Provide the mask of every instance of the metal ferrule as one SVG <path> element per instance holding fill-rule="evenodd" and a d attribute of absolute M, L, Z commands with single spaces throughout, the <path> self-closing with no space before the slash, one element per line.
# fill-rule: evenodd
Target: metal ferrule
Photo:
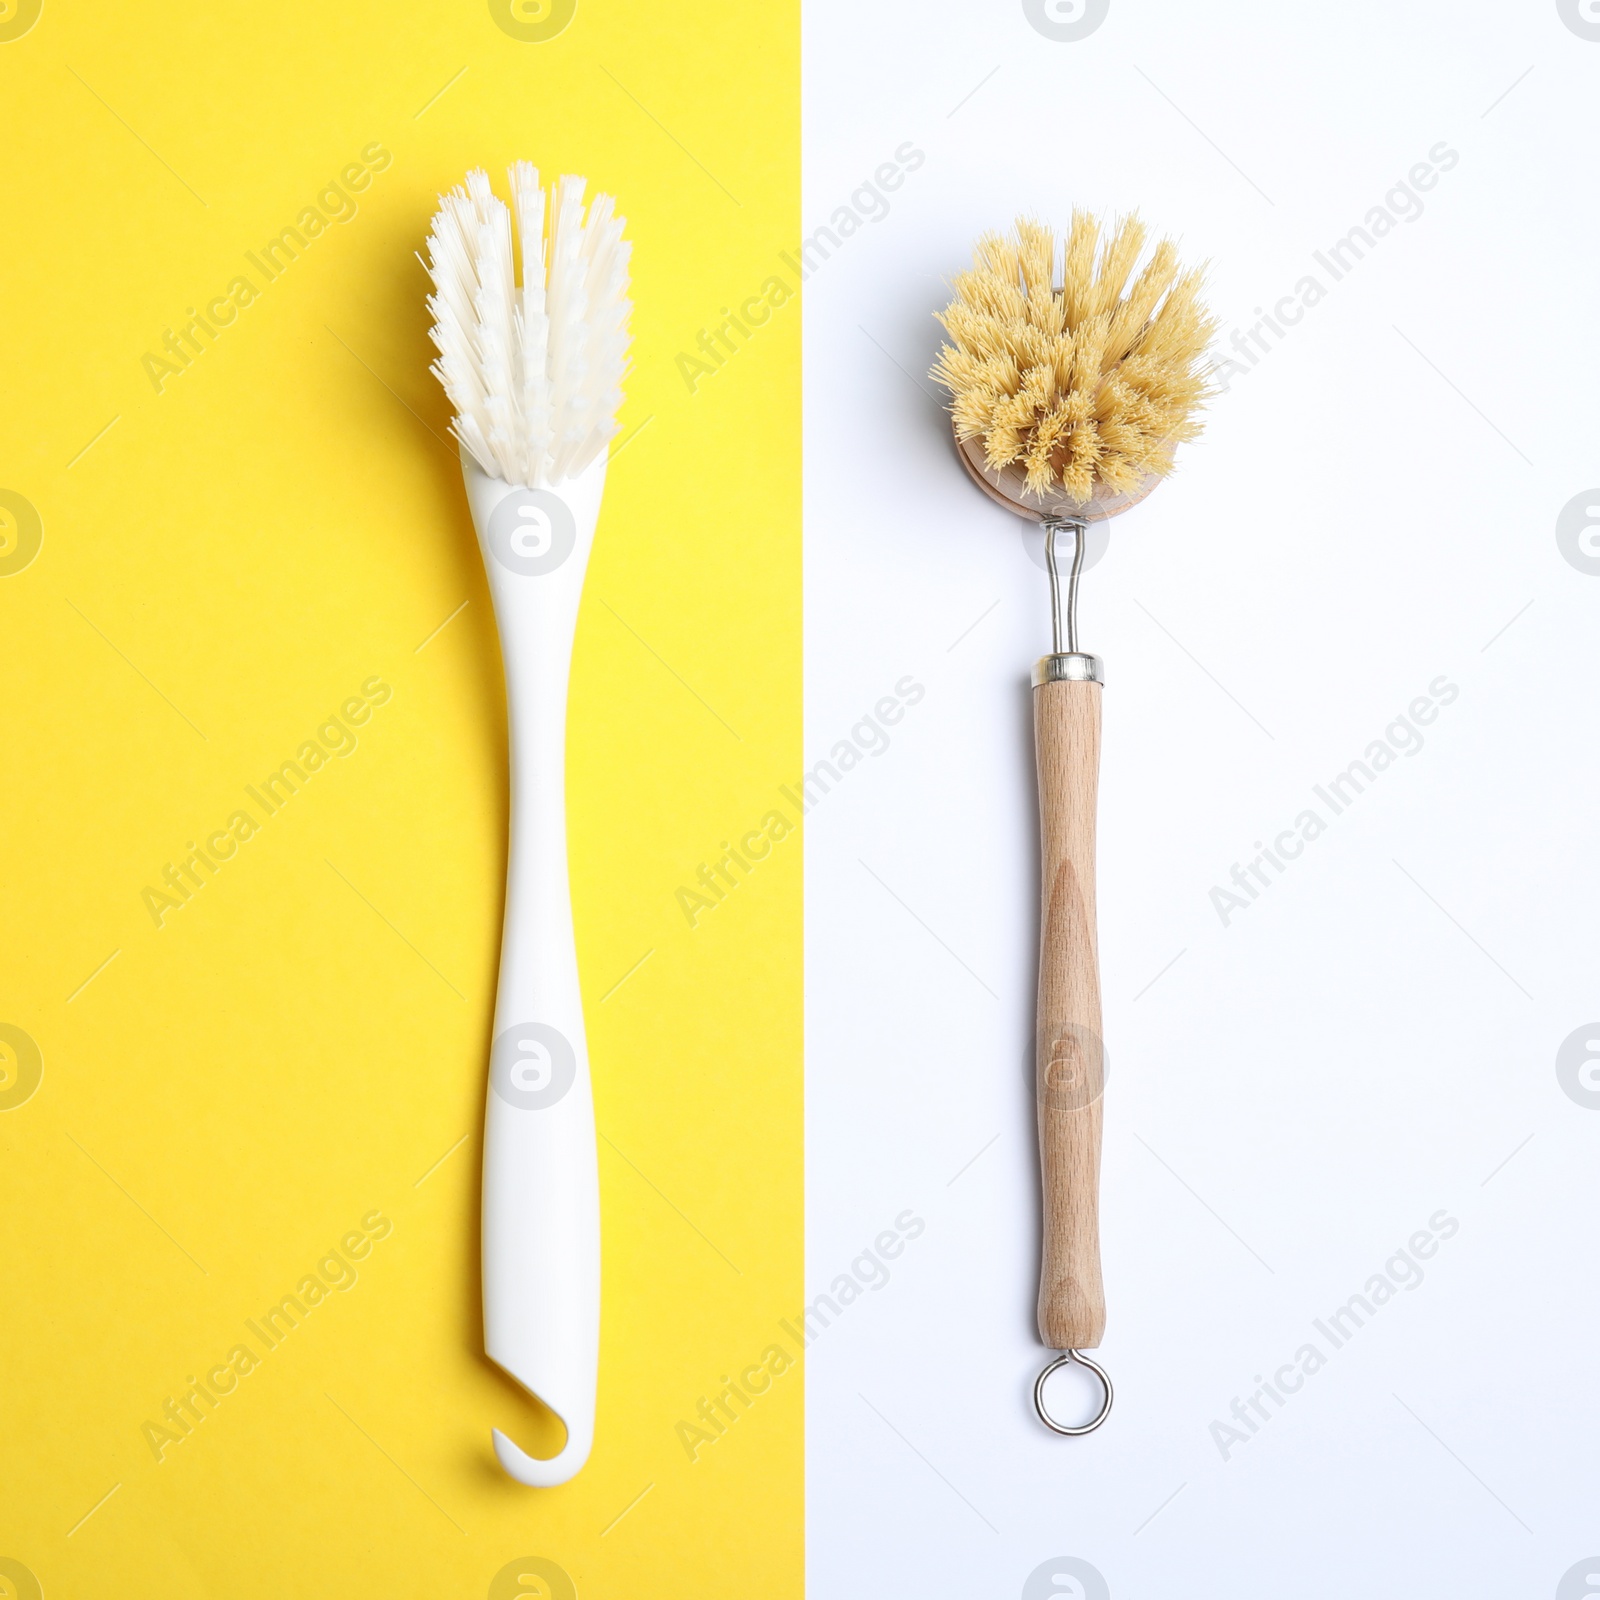
<path fill-rule="evenodd" d="M 1032 685 L 1036 688 L 1051 682 L 1083 682 L 1104 683 L 1103 662 L 1097 655 L 1075 651 L 1050 654 L 1040 658 L 1032 669 Z"/>

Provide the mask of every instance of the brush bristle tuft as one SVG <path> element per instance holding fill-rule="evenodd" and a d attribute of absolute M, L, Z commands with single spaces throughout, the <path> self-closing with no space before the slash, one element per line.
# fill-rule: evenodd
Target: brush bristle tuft
<path fill-rule="evenodd" d="M 950 337 L 929 374 L 953 396 L 950 407 L 959 439 L 982 438 L 986 463 L 994 472 L 1020 462 L 1028 493 L 1041 499 L 1056 488 L 1082 503 L 1100 492 L 1132 493 L 1147 476 L 1170 472 L 1174 448 L 1201 432 L 1200 411 L 1210 394 L 1204 353 L 1218 326 L 1199 300 L 1203 271 L 1180 272 L 1175 245 L 1162 240 L 1136 274 L 1147 234 L 1137 215 L 1123 218 L 1107 229 L 1089 213 L 1077 211 L 1060 250 L 1052 229 L 1019 219 L 1011 236 L 985 235 L 975 248 L 973 267 L 955 278 L 956 297 L 939 318 Z"/>
<path fill-rule="evenodd" d="M 427 300 L 437 358 L 431 367 L 456 411 L 451 431 L 486 473 L 512 484 L 545 487 L 584 471 L 615 435 L 629 348 L 629 246 L 609 195 L 597 195 L 584 214 L 584 179 L 563 176 L 548 201 L 535 167 L 520 161 L 510 169 L 511 209 L 493 194 L 487 174 L 477 169 L 441 200 L 428 241 L 428 270 L 436 290 Z"/>

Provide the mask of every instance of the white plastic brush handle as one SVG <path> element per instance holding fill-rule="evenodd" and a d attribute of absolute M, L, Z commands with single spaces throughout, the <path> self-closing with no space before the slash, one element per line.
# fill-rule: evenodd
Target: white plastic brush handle
<path fill-rule="evenodd" d="M 598 1359 L 600 1280 L 598 1176 L 592 1096 L 569 893 L 564 785 L 567 696 L 577 614 L 604 483 L 604 454 L 586 472 L 551 489 L 529 490 L 487 476 L 463 454 L 466 488 L 493 596 L 506 675 L 510 762 L 510 840 L 503 938 L 485 1121 L 482 1233 L 485 1343 L 488 1356 L 562 1418 L 568 1438 L 557 1456 L 531 1457 L 497 1428 L 492 1439 L 501 1467 L 524 1485 L 553 1486 L 573 1477 L 589 1456 L 593 1436 Z"/>

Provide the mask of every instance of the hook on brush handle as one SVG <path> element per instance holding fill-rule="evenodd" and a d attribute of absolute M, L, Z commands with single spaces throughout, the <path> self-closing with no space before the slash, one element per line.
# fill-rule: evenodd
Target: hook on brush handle
<path fill-rule="evenodd" d="M 1041 907 L 1037 1020 L 1036 1094 L 1043 1197 L 1043 1228 L 1038 1320 L 1042 1342 L 1055 1351 L 1097 1348 L 1106 1325 L 1097 1222 L 1104 1076 L 1095 897 L 1096 806 L 1101 724 L 1101 671 L 1098 657 L 1074 652 L 1046 656 L 1035 670 L 1033 696 L 1041 838 Z"/>

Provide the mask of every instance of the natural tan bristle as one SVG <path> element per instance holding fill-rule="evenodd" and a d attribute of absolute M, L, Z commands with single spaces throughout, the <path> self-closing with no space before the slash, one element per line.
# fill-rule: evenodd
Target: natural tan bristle
<path fill-rule="evenodd" d="M 1102 242 L 1101 222 L 1086 212 L 1075 210 L 1063 253 L 1060 287 L 1056 288 L 1057 241 L 1050 227 L 1019 219 L 1013 236 L 985 235 L 975 248 L 973 268 L 954 279 L 956 297 L 939 317 L 950 337 L 930 375 L 952 393 L 951 408 L 958 439 L 981 438 L 990 470 L 1023 463 L 1027 492 L 1042 499 L 1056 485 L 1074 501 L 1089 502 L 1099 490 L 1131 494 L 1150 476 L 1170 472 L 1174 448 L 1201 432 L 1199 412 L 1210 394 L 1203 355 L 1217 324 L 1200 301 L 1202 269 L 1180 270 L 1175 245 L 1162 240 L 1136 274 L 1147 232 L 1136 215 L 1118 220 Z"/>

